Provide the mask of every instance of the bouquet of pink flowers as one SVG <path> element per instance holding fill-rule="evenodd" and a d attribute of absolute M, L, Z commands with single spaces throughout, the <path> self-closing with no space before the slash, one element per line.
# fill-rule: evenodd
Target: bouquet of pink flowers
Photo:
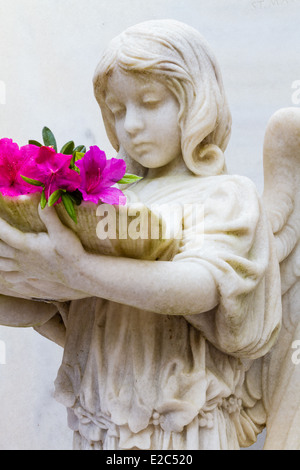
<path fill-rule="evenodd" d="M 138 176 L 126 173 L 126 164 L 124 160 L 115 158 L 107 159 L 105 153 L 96 146 L 91 146 L 88 151 L 84 145 L 76 146 L 73 141 L 68 141 L 58 153 L 55 137 L 49 128 L 43 127 L 43 144 L 35 140 L 29 140 L 28 145 L 20 147 L 9 138 L 0 138 L 0 217 L 23 232 L 44 232 L 46 228 L 38 214 L 38 207 L 55 206 L 56 213 L 63 223 L 77 234 L 86 250 L 93 253 L 155 260 L 164 257 L 171 258 L 174 245 L 173 240 L 164 237 L 165 224 L 160 217 L 140 202 L 137 210 L 143 213 L 146 219 L 146 234 L 139 233 L 139 224 L 134 212 L 130 215 L 129 210 L 136 202 L 130 202 L 116 184 L 130 184 L 140 180 Z M 104 238 L 99 234 L 98 227 L 105 218 L 102 213 L 97 211 L 100 207 L 104 209 L 109 208 L 114 220 L 111 219 L 112 233 L 104 233 Z M 158 229 L 158 234 L 154 239 L 151 230 L 154 222 Z M 136 227 L 138 237 L 131 235 L 130 228 L 132 223 Z M 125 234 L 123 223 L 125 219 Z"/>
<path fill-rule="evenodd" d="M 76 224 L 77 220 L 74 205 L 80 205 L 82 201 L 89 201 L 96 204 L 100 202 L 115 205 L 126 205 L 126 198 L 121 190 L 115 187 L 115 183 L 124 184 L 131 183 L 140 179 L 137 175 L 126 174 L 126 164 L 124 160 L 115 158 L 107 159 L 105 153 L 96 146 L 92 146 L 87 152 L 85 146 L 81 145 L 76 147 L 73 141 L 67 142 L 58 153 L 55 137 L 49 128 L 44 127 L 42 132 L 44 145 L 31 139 L 27 145 L 20 147 L 10 139 L 4 138 L 0 140 L 0 193 L 7 197 L 16 197 L 40 192 L 41 197 L 40 201 L 42 209 L 47 205 L 52 206 L 62 202 L 67 212 Z"/>

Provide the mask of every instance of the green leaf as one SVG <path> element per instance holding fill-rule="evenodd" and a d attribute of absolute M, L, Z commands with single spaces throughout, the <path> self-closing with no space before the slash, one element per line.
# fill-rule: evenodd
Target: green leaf
<path fill-rule="evenodd" d="M 29 139 L 28 144 L 34 145 L 40 147 L 42 147 L 42 144 L 39 142 L 35 140 L 30 140 Z"/>
<path fill-rule="evenodd" d="M 52 132 L 48 127 L 44 127 L 42 131 L 42 133 L 44 145 L 49 147 L 52 146 L 57 153 L 57 145 L 56 140 L 53 133 Z"/>
<path fill-rule="evenodd" d="M 71 196 L 67 193 L 63 193 L 62 196 L 62 201 L 66 210 L 68 214 L 75 223 L 77 224 L 77 219 L 73 201 L 72 200 Z"/>
<path fill-rule="evenodd" d="M 132 174 L 125 174 L 123 178 L 116 183 L 121 184 L 130 184 L 134 182 L 138 181 L 142 179 L 143 178 Z"/>
<path fill-rule="evenodd" d="M 78 146 L 73 150 L 73 154 L 77 153 L 75 152 L 86 153 L 86 147 L 84 145 L 80 145 Z"/>
<path fill-rule="evenodd" d="M 62 195 L 62 190 L 55 190 L 50 196 L 48 200 L 48 206 L 50 207 L 56 203 Z"/>
<path fill-rule="evenodd" d="M 69 141 L 64 145 L 60 151 L 60 153 L 67 155 L 72 155 L 74 150 L 75 145 L 73 141 Z"/>
<path fill-rule="evenodd" d="M 83 197 L 81 192 L 78 189 L 73 192 L 70 192 L 68 193 L 73 202 L 77 205 L 80 205 L 82 203 Z"/>
<path fill-rule="evenodd" d="M 44 184 L 41 182 L 40 181 L 25 177 L 26 176 L 20 175 L 23 180 L 28 183 L 35 186 L 40 186 L 44 187 Z"/>
<path fill-rule="evenodd" d="M 75 162 L 82 159 L 85 155 L 85 153 L 81 152 L 76 152 L 75 155 Z"/>
<path fill-rule="evenodd" d="M 70 167 L 69 168 L 74 170 L 79 173 L 81 173 L 80 172 L 79 168 L 75 165 L 75 162 L 82 159 L 84 157 L 85 153 L 81 152 L 75 152 L 74 150 L 73 155 L 73 156 L 70 163 Z"/>
<path fill-rule="evenodd" d="M 41 209 L 44 209 L 46 206 L 47 202 L 45 194 L 45 190 L 43 189 L 41 196 L 40 205 L 41 205 Z"/>

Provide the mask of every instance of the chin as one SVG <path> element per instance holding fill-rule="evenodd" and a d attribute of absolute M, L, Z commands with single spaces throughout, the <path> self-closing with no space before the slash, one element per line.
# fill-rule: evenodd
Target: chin
<path fill-rule="evenodd" d="M 161 168 L 169 164 L 172 159 L 167 159 L 165 162 L 165 158 L 160 158 L 157 154 L 145 152 L 133 155 L 133 151 L 130 156 L 133 160 L 147 169 L 156 169 Z M 166 157 L 165 154 L 164 157 Z"/>
<path fill-rule="evenodd" d="M 153 157 L 151 157 L 148 155 L 143 155 L 145 156 L 141 156 L 134 158 L 135 162 L 136 162 L 143 166 L 144 168 L 151 169 L 159 168 L 159 167 L 163 166 L 163 165 L 153 162 Z"/>

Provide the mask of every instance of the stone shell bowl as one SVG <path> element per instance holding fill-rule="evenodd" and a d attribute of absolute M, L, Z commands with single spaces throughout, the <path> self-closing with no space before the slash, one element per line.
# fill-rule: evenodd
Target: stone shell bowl
<path fill-rule="evenodd" d="M 77 223 L 74 222 L 67 213 L 62 203 L 55 204 L 55 209 L 58 216 L 64 225 L 76 233 L 86 250 L 91 253 L 114 256 L 120 256 L 148 260 L 170 260 L 177 248 L 178 242 L 173 239 L 164 238 L 163 234 L 165 229 L 163 220 L 157 215 L 152 214 L 150 209 L 146 208 L 149 222 L 149 230 L 147 238 L 132 239 L 129 234 L 120 236 L 118 214 L 123 208 L 118 206 L 114 206 L 116 213 L 116 229 L 114 238 L 109 236 L 105 239 L 100 239 L 97 234 L 97 227 L 101 219 L 97 212 L 98 204 L 84 202 L 79 206 L 75 206 L 77 218 Z M 38 208 L 40 200 L 40 193 L 11 198 L 0 195 L 0 217 L 14 227 L 24 232 L 31 232 L 35 233 L 46 232 L 46 228 L 38 214 Z M 152 224 L 155 219 L 159 226 L 159 237 L 155 239 L 151 239 L 150 224 L 150 217 Z M 128 215 L 127 226 L 128 228 L 134 217 Z"/>

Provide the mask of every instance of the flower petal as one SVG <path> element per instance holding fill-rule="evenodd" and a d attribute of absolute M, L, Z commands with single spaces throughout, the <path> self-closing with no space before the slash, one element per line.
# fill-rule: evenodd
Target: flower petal
<path fill-rule="evenodd" d="M 29 145 L 22 146 L 20 149 L 20 153 L 22 158 L 22 165 L 26 164 L 26 162 L 30 162 L 32 160 L 36 161 L 34 160 L 38 157 L 39 151 L 39 147 L 31 144 L 27 144 Z"/>
<path fill-rule="evenodd" d="M 90 194 L 84 191 L 85 190 L 80 190 L 84 201 L 87 201 L 92 202 L 96 204 L 99 202 L 99 198 L 97 194 Z"/>
<path fill-rule="evenodd" d="M 8 150 L 12 153 L 19 151 L 19 147 L 17 143 L 14 143 L 12 139 L 7 138 L 4 138 L 0 139 L 0 149 L 1 153 L 0 154 L 1 156 L 4 149 L 10 149 Z"/>
<path fill-rule="evenodd" d="M 106 157 L 105 153 L 96 146 L 92 146 L 82 159 L 77 161 L 76 166 L 80 169 L 81 181 L 80 191 L 86 194 L 91 194 L 96 192 L 95 190 L 99 185 L 101 181 L 102 177 L 101 175 L 105 168 L 106 164 Z"/>
<path fill-rule="evenodd" d="M 55 173 L 53 177 L 54 180 L 59 189 L 64 189 L 71 192 L 74 191 L 80 187 L 81 181 L 81 177 L 75 170 L 69 169 L 69 168 L 65 166 Z"/>
<path fill-rule="evenodd" d="M 96 162 L 101 171 L 104 169 L 106 164 L 107 160 L 105 152 L 101 150 L 98 146 L 91 146 L 89 150 L 89 152 L 88 150 L 83 158 L 87 163 L 88 160 L 92 160 Z"/>
<path fill-rule="evenodd" d="M 56 155 L 56 154 L 55 150 L 49 147 L 42 146 L 39 149 L 38 155 L 36 159 L 37 164 L 49 166 L 50 165 L 51 167 L 51 164 Z"/>
<path fill-rule="evenodd" d="M 102 173 L 102 175 L 101 179 L 103 187 L 106 187 L 111 186 L 117 182 L 122 179 L 126 172 L 126 165 L 125 161 L 120 159 L 113 158 L 109 160 L 108 159 L 106 165 Z"/>
<path fill-rule="evenodd" d="M 99 191 L 97 195 L 101 201 L 101 202 L 114 205 L 125 205 L 126 203 L 126 197 L 121 190 L 117 189 L 119 188 L 109 187 L 111 188 L 105 188 L 101 191 Z"/>
<path fill-rule="evenodd" d="M 21 169 L 29 157 L 25 150 L 19 149 L 19 146 L 10 139 L 0 139 L 0 191 L 3 195 L 10 196 L 18 196 L 22 194 L 27 194 L 30 192 L 36 192 L 38 188 L 34 188 L 24 182 L 20 176 Z"/>

